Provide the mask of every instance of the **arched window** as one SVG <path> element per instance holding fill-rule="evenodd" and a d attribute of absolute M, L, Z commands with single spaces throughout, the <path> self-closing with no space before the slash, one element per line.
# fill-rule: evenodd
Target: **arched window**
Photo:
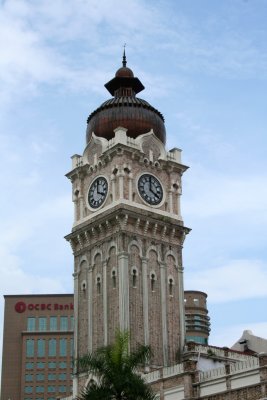
<path fill-rule="evenodd" d="M 155 290 L 155 283 L 156 277 L 154 273 L 152 273 L 150 277 L 151 289 L 152 292 L 156 291 Z"/>
<path fill-rule="evenodd" d="M 98 275 L 97 280 L 97 284 L 96 282 L 97 288 L 97 294 L 100 294 L 101 292 L 101 279 Z"/>
<path fill-rule="evenodd" d="M 132 271 L 132 284 L 133 288 L 136 288 L 137 286 L 137 271 L 138 270 L 134 269 Z"/>
<path fill-rule="evenodd" d="M 172 278 L 169 278 L 169 296 L 173 296 L 173 285 L 174 283 Z"/>
<path fill-rule="evenodd" d="M 112 285 L 113 289 L 116 288 L 116 272 L 114 269 L 112 272 Z"/>

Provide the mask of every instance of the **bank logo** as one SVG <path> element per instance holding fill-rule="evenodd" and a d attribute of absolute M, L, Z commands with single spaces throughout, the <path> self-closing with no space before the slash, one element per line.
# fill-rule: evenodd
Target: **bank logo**
<path fill-rule="evenodd" d="M 26 304 L 24 302 L 20 301 L 21 302 L 17 302 L 15 305 L 15 311 L 19 313 L 21 313 L 25 312 L 26 308 Z"/>

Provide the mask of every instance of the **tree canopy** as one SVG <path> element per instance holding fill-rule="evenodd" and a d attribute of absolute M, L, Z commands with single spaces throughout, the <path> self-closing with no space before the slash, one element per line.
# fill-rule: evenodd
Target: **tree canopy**
<path fill-rule="evenodd" d="M 77 400 L 154 400 L 155 396 L 150 387 L 145 381 L 140 372 L 140 367 L 144 366 L 151 355 L 151 351 L 149 346 L 140 345 L 135 351 L 129 352 L 129 333 L 118 331 L 113 344 L 100 348 L 94 352 L 87 355 L 77 360 L 77 364 L 79 373 L 84 372 L 88 372 L 92 374 L 92 378 L 87 386 Z"/>

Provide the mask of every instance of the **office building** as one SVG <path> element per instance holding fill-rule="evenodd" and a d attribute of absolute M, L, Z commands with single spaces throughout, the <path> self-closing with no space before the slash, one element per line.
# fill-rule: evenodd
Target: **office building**
<path fill-rule="evenodd" d="M 2 367 L 2 377 L 1 400 L 55 400 L 60 397 L 64 397 L 72 393 L 72 369 L 73 335 L 73 294 L 62 295 L 57 294 L 53 295 L 5 295 L 5 304 Z"/>

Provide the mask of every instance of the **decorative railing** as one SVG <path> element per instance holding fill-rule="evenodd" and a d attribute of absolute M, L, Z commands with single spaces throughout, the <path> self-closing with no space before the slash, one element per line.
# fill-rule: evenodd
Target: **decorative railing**
<path fill-rule="evenodd" d="M 242 362 L 238 362 L 233 364 L 230 364 L 230 374 L 232 375 L 239 374 L 237 373 L 258 369 L 259 365 L 259 359 L 254 357 L 254 359 L 249 359 Z M 215 379 L 221 377 L 228 375 L 226 373 L 225 366 L 206 371 L 200 372 L 199 375 L 199 381 L 202 382 Z"/>
<path fill-rule="evenodd" d="M 164 378 L 183 373 L 184 371 L 183 364 L 177 364 L 172 366 L 163 368 L 163 376 Z"/>
<path fill-rule="evenodd" d="M 198 345 L 194 347 L 194 351 L 200 354 L 213 354 L 216 356 L 221 357 L 225 357 L 225 351 L 226 350 L 213 347 L 207 346 Z M 227 349 L 227 358 L 233 359 L 234 360 L 238 360 L 242 361 L 251 360 L 255 359 L 255 356 L 246 355 L 244 354 L 240 354 L 229 349 Z"/>
<path fill-rule="evenodd" d="M 146 382 L 149 383 L 160 379 L 160 370 L 156 370 L 154 371 L 153 371 L 147 374 L 144 374 L 143 376 Z"/>
<path fill-rule="evenodd" d="M 259 359 L 257 358 L 253 358 L 255 359 L 250 359 L 246 361 L 233 364 L 230 365 L 230 373 L 237 373 L 240 371 L 242 371 L 254 369 L 259 367 Z"/>

